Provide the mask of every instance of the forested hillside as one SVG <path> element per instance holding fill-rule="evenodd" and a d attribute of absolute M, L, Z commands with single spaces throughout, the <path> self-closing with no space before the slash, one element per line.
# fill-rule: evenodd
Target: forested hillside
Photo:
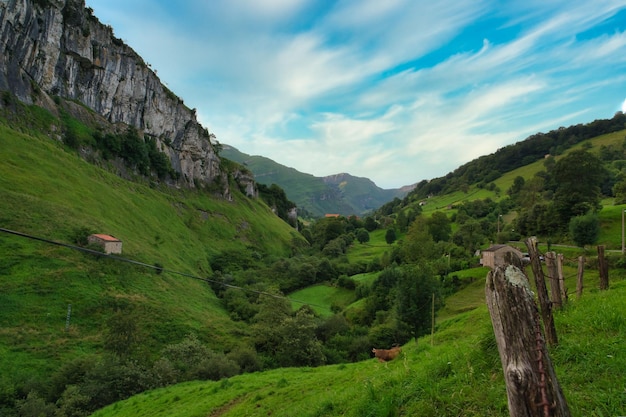
<path fill-rule="evenodd" d="M 589 123 L 560 128 L 546 133 L 538 133 L 529 137 L 524 140 L 502 148 L 492 154 L 483 156 L 463 165 L 443 177 L 421 181 L 408 197 L 414 199 L 425 198 L 431 195 L 445 194 L 460 190 L 466 191 L 469 186 L 475 184 L 485 187 L 504 174 L 518 168 L 543 159 L 549 155 L 555 157 L 561 155 L 564 151 L 585 140 L 605 134 L 623 130 L 626 126 L 626 115 L 618 111 L 613 118 L 597 120 Z"/>
<path fill-rule="evenodd" d="M 620 205 L 625 203 L 626 177 L 626 136 L 624 130 L 626 118 L 620 111 L 611 120 L 598 120 L 586 125 L 578 125 L 543 134 L 534 135 L 525 141 L 499 150 L 493 154 L 479 158 L 440 178 L 420 183 L 404 200 L 396 199 L 382 206 L 376 213 L 380 216 L 390 216 L 402 231 L 417 213 L 425 212 L 433 214 L 429 222 L 435 222 L 444 213 L 459 226 L 452 238 L 454 243 L 471 251 L 477 250 L 487 239 L 500 243 L 526 236 L 537 235 L 548 241 L 574 244 L 580 246 L 596 243 L 601 229 L 599 215 L 604 204 Z"/>
<path fill-rule="evenodd" d="M 253 172 L 256 181 L 269 187 L 274 183 L 285 191 L 289 199 L 295 202 L 301 217 L 308 218 L 317 218 L 322 217 L 326 214 L 356 215 L 360 216 L 368 214 L 385 203 L 395 198 L 403 198 L 412 188 L 412 185 L 399 189 L 382 189 L 366 178 L 355 177 L 345 173 L 324 177 L 317 177 L 280 164 L 266 157 L 248 155 L 231 146 L 224 145 L 221 156 L 242 164 Z"/>

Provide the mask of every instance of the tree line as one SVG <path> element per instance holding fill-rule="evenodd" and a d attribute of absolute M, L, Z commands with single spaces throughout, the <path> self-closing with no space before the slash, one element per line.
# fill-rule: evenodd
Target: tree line
<path fill-rule="evenodd" d="M 579 124 L 568 127 L 564 127 L 545 133 L 538 133 L 530 136 L 524 140 L 504 147 L 492 154 L 483 156 L 465 164 L 444 176 L 427 181 L 421 181 L 407 197 L 411 200 L 417 200 L 425 198 L 431 195 L 445 194 L 463 190 L 471 184 L 481 184 L 485 186 L 505 173 L 543 158 L 547 155 L 558 156 L 571 147 L 583 141 L 597 136 L 622 130 L 626 127 L 626 115 L 621 112 L 617 112 L 612 119 L 601 119 L 585 124 Z"/>

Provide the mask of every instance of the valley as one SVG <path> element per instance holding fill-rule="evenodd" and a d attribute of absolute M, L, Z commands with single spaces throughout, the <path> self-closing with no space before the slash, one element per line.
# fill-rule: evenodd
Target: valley
<path fill-rule="evenodd" d="M 624 335 L 626 331 L 626 258 L 623 252 L 626 202 L 626 115 L 619 111 L 610 117 L 537 133 L 468 162 L 439 178 L 406 178 L 406 187 L 382 190 L 372 180 L 346 173 L 317 177 L 223 144 L 199 120 L 199 109 L 191 108 L 167 86 L 145 60 L 96 17 L 83 0 L 0 2 L 0 42 L 5 52 L 0 59 L 0 413 L 5 417 L 213 416 L 509 416 L 505 379 L 485 298 L 486 254 L 498 244 L 526 253 L 525 239 L 536 236 L 541 256 L 553 251 L 560 253 L 568 300 L 553 313 L 560 342 L 548 350 L 573 416 L 610 416 L 626 414 Z M 110 235 L 122 253 L 106 254 L 92 235 Z M 394 360 L 377 361 L 373 351 L 395 347 L 402 350 Z M 600 287 L 601 252 L 605 255 L 610 278 L 607 290 Z M 351 127 L 344 139 L 355 145 L 363 133 Z M 578 274 L 585 275 L 580 297 L 576 293 Z M 531 288 L 536 285 L 531 268 L 524 266 Z"/>

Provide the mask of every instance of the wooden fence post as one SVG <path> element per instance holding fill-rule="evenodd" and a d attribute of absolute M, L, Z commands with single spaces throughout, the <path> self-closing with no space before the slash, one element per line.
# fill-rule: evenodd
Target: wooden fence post
<path fill-rule="evenodd" d="M 531 264 L 532 268 L 540 305 L 541 316 L 544 324 L 546 339 L 549 345 L 554 346 L 558 345 L 558 339 L 552 313 L 552 305 L 549 299 L 544 276 L 537 248 L 537 242 L 535 237 L 531 237 L 526 240 L 526 245 L 528 249 L 531 260 Z"/>
<path fill-rule="evenodd" d="M 598 256 L 598 266 L 600 278 L 600 290 L 608 290 L 609 286 L 608 267 L 606 259 L 604 255 L 605 251 L 605 247 L 606 246 L 602 245 L 597 246 Z"/>
<path fill-rule="evenodd" d="M 541 329 L 539 315 L 527 277 L 520 269 L 513 265 L 498 266 L 487 275 L 485 292 L 506 383 L 509 412 L 511 417 L 570 417 L 568 406 L 559 384 L 545 344 Z"/>
<path fill-rule="evenodd" d="M 550 285 L 550 298 L 554 307 L 557 308 L 561 308 L 562 306 L 561 295 L 558 272 L 556 253 L 552 251 L 545 253 L 545 261 L 548 272 L 549 279 Z"/>
<path fill-rule="evenodd" d="M 563 270 L 564 254 L 557 254 L 557 262 L 558 280 L 562 303 L 567 303 L 568 299 L 567 289 L 565 286 L 564 275 Z"/>
<path fill-rule="evenodd" d="M 582 294 L 583 290 L 583 282 L 584 266 L 585 260 L 584 256 L 579 256 L 578 261 L 577 283 L 577 298 L 580 298 Z"/>

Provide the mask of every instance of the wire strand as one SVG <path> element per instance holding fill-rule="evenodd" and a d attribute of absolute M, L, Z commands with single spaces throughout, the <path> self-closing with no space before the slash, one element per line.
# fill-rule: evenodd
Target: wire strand
<path fill-rule="evenodd" d="M 189 278 L 215 284 L 219 284 L 227 288 L 232 288 L 259 295 L 263 295 L 304 305 L 308 305 L 324 309 L 328 311 L 332 311 L 328 307 L 283 296 L 263 291 L 247 288 L 225 283 L 221 281 L 164 268 L 160 266 L 148 264 L 130 259 L 101 252 L 96 250 L 68 244 L 11 230 L 4 228 L 0 228 L 1 232 L 62 247 L 87 253 L 102 257 L 132 264 L 156 270 L 160 273 L 164 272 Z"/>

